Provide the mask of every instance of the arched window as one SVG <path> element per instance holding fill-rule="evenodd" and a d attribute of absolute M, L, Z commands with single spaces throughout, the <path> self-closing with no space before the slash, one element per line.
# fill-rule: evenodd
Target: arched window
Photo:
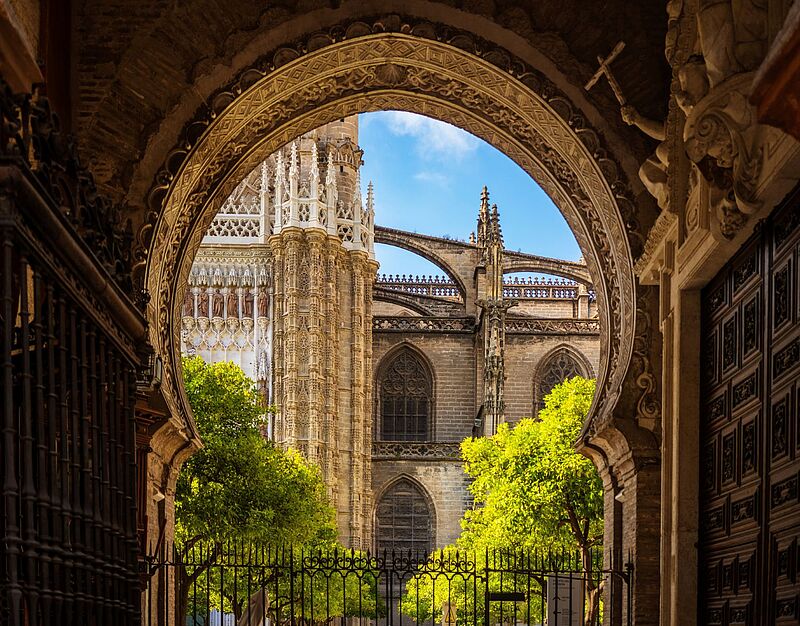
<path fill-rule="evenodd" d="M 427 368 L 420 357 L 410 349 L 403 347 L 392 359 L 379 375 L 378 387 L 379 439 L 383 441 L 423 441 L 428 440 L 432 400 L 432 380 Z"/>
<path fill-rule="evenodd" d="M 545 360 L 539 368 L 539 374 L 535 383 L 535 407 L 537 414 L 544 406 L 544 399 L 555 386 L 566 380 L 575 376 L 586 376 L 587 373 L 574 356 L 565 349 L 559 349 Z"/>
<path fill-rule="evenodd" d="M 432 515 L 428 502 L 420 488 L 410 480 L 401 478 L 386 491 L 379 501 L 376 512 L 376 550 L 410 550 L 414 552 L 429 552 L 432 548 Z"/>

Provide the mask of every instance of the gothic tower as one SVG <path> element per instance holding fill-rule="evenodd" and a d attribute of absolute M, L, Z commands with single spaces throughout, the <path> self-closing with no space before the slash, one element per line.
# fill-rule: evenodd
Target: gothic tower
<path fill-rule="evenodd" d="M 354 115 L 306 134 L 275 154 L 272 234 L 269 238 L 271 276 L 273 283 L 273 401 L 278 408 L 274 436 L 279 443 L 299 449 L 310 460 L 319 464 L 337 513 L 341 538 L 355 548 L 368 544 L 370 538 L 371 365 L 372 286 L 378 266 L 374 259 L 374 210 L 371 185 L 366 203 L 362 202 L 359 175 L 362 153 L 357 144 L 357 119 Z"/>

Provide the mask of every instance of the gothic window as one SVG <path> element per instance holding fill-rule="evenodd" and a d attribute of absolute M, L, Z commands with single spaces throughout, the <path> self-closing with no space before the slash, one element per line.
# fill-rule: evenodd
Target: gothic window
<path fill-rule="evenodd" d="M 420 358 L 409 349 L 402 349 L 383 370 L 378 383 L 379 439 L 385 441 L 424 441 L 428 439 L 432 399 L 432 381 L 426 367 Z"/>
<path fill-rule="evenodd" d="M 378 503 L 376 514 L 376 550 L 399 550 L 426 553 L 432 549 L 432 516 L 427 500 L 419 487 L 409 480 L 400 479 L 386 491 Z"/>
<path fill-rule="evenodd" d="M 575 376 L 586 376 L 586 373 L 576 359 L 565 350 L 561 349 L 549 357 L 539 370 L 541 374 L 536 382 L 535 393 L 536 413 L 544 407 L 544 399 L 555 386 L 566 380 Z"/>

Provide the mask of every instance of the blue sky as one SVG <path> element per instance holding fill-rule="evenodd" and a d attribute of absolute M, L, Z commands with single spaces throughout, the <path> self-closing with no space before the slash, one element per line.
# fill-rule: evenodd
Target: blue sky
<path fill-rule="evenodd" d="M 449 124 L 406 112 L 386 111 L 359 115 L 359 143 L 364 152 L 364 165 L 361 170 L 363 192 L 371 179 L 375 187 L 376 222 L 380 225 L 437 236 L 445 235 L 466 241 L 475 228 L 482 186 L 489 186 L 490 202 L 498 204 L 506 248 L 536 254 L 578 261 L 581 252 L 570 230 L 557 208 L 532 179 L 509 158 L 482 140 Z M 435 266 L 411 253 L 389 246 L 376 246 L 376 256 L 381 264 L 380 273 L 421 274 L 437 273 Z"/>

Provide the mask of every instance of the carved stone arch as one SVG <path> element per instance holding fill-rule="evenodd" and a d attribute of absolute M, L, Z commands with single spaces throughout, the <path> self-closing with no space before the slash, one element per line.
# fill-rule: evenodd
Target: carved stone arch
<path fill-rule="evenodd" d="M 580 245 L 595 285 L 602 332 L 598 389 L 585 428 L 589 437 L 612 421 L 615 407 L 623 396 L 637 410 L 657 411 L 656 384 L 649 352 L 653 330 L 647 309 L 641 310 L 633 272 L 633 255 L 640 251 L 644 240 L 630 187 L 604 146 L 604 140 L 546 77 L 509 53 L 448 26 L 426 23 L 424 28 L 392 15 L 392 19 L 342 24 L 333 35 L 319 34 L 264 56 L 226 88 L 216 93 L 189 124 L 156 178 L 148 198 L 150 217 L 139 232 L 137 256 L 150 299 L 147 310 L 152 344 L 164 360 L 163 392 L 177 428 L 195 431 L 181 382 L 179 318 L 185 280 L 202 236 L 220 205 L 240 180 L 268 155 L 296 137 L 323 124 L 359 112 L 391 109 L 410 111 L 452 123 L 486 140 L 512 158 L 540 184 L 560 209 Z"/>
<path fill-rule="evenodd" d="M 435 371 L 432 363 L 425 353 L 410 341 L 405 340 L 399 344 L 391 348 L 380 360 L 375 369 L 374 416 L 374 438 L 379 441 L 431 441 L 435 439 L 436 392 L 436 384 Z M 400 364 L 403 370 L 408 370 L 409 366 L 416 365 L 419 370 L 417 377 L 424 379 L 413 381 L 416 388 L 424 384 L 428 389 L 414 389 L 414 395 L 426 394 L 426 426 L 420 438 L 386 438 L 384 434 L 387 430 L 384 423 L 383 402 L 388 398 L 384 397 L 384 383 L 397 387 L 406 381 L 389 381 L 387 377 L 413 373 L 409 371 L 392 372 L 402 357 L 407 357 L 405 363 Z"/>
<path fill-rule="evenodd" d="M 436 504 L 429 491 L 419 479 L 407 473 L 403 472 L 389 480 L 373 497 L 373 511 L 374 547 L 376 551 L 381 550 L 381 543 L 382 539 L 380 535 L 383 529 L 379 515 L 381 511 L 381 507 L 387 497 L 391 497 L 393 490 L 399 488 L 414 489 L 424 502 L 428 513 L 427 534 L 428 534 L 429 550 L 433 549 L 436 543 L 437 521 Z"/>
<path fill-rule="evenodd" d="M 569 344 L 563 343 L 552 349 L 542 357 L 537 365 L 533 378 L 533 416 L 537 415 L 543 406 L 544 398 L 556 384 L 568 378 L 578 375 L 588 378 L 594 377 L 594 372 L 590 362 L 582 353 Z"/>

